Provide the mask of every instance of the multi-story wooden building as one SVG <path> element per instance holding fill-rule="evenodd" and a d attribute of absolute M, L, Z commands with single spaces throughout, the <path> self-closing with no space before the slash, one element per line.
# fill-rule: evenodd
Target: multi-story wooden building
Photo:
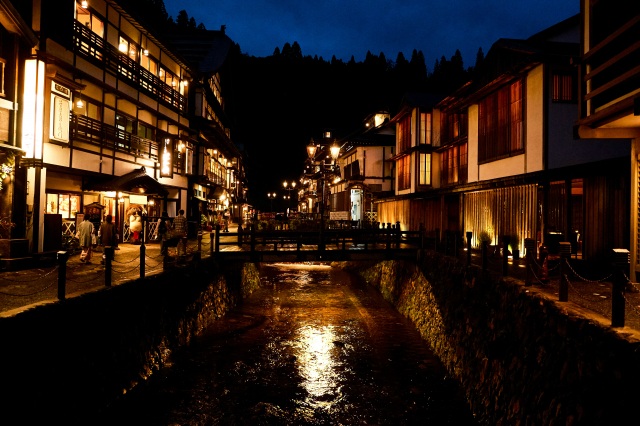
<path fill-rule="evenodd" d="M 640 192 L 640 103 L 640 2 L 581 0 L 581 45 L 579 63 L 579 111 L 576 132 L 585 144 L 593 144 L 593 139 L 630 140 L 629 162 L 620 166 L 627 171 L 628 179 L 619 185 L 628 191 L 629 205 L 621 207 L 611 221 L 630 223 L 628 237 L 616 241 L 610 248 L 629 248 L 631 260 L 631 279 L 636 280 L 640 267 L 640 224 L 639 220 Z M 602 228 L 598 238 L 607 240 L 611 238 L 609 225 Z"/>
<path fill-rule="evenodd" d="M 115 0 L 65 1 L 37 1 L 21 3 L 18 7 L 40 39 L 25 62 L 24 94 L 21 136 L 21 146 L 25 152 L 21 164 L 28 168 L 27 204 L 33 213 L 31 218 L 33 250 L 49 249 L 44 241 L 56 243 L 62 218 L 62 231 L 73 228 L 78 213 L 86 212 L 86 206 L 98 207 L 97 221 L 106 214 L 113 214 L 124 239 L 128 238 L 129 218 L 136 213 L 154 217 L 166 210 L 171 217 L 181 209 L 188 210 L 191 230 L 199 223 L 201 206 L 193 200 L 203 201 L 208 207 L 225 205 L 223 199 L 238 179 L 235 170 L 242 170 L 240 156 L 230 146 L 229 133 L 216 109 L 222 105 L 219 77 L 214 70 L 201 71 L 187 60 L 169 40 L 161 40 Z M 224 147 L 193 123 L 199 120 L 218 123 L 214 127 L 224 135 Z"/>
<path fill-rule="evenodd" d="M 575 254 L 595 258 L 603 255 L 609 247 L 624 244 L 628 222 L 616 220 L 618 211 L 627 209 L 625 164 L 628 160 L 628 141 L 592 141 L 588 144 L 573 138 L 573 127 L 577 111 L 576 70 L 573 65 L 578 57 L 579 21 L 576 15 L 525 40 L 500 39 L 493 45 L 475 79 L 437 104 L 434 111 L 438 125 L 433 127 L 439 144 L 432 154 L 431 171 L 439 177 L 432 179 L 432 186 L 422 189 L 422 198 L 433 200 L 432 205 L 415 209 L 411 201 L 402 209 L 389 205 L 388 210 L 398 210 L 410 218 L 419 210 L 431 210 L 439 219 L 433 222 L 424 221 L 427 230 L 437 229 L 457 232 L 459 238 L 467 231 L 471 231 L 475 240 L 482 231 L 488 231 L 496 245 L 502 235 L 517 236 L 521 250 L 524 238 L 534 238 L 541 244 L 551 244 L 550 235 L 571 242 Z M 398 182 L 399 195 L 408 190 Z M 400 147 L 403 132 L 399 129 L 397 139 Z M 398 180 L 403 168 L 398 165 Z M 395 220 L 389 215 L 382 220 Z M 395 213 L 401 222 L 405 219 Z M 398 147 L 399 154 L 406 151 Z"/>
<path fill-rule="evenodd" d="M 330 206 L 332 211 L 339 212 L 346 212 L 349 220 L 362 224 L 377 222 L 377 205 L 373 202 L 380 198 L 385 197 L 394 192 L 394 175 L 393 170 L 394 164 L 390 159 L 394 156 L 395 148 L 395 127 L 390 122 L 390 114 L 383 111 L 368 115 L 363 122 L 361 127 L 348 136 L 341 139 L 339 143 L 341 150 L 338 162 L 341 172 L 341 180 L 332 186 Z"/>

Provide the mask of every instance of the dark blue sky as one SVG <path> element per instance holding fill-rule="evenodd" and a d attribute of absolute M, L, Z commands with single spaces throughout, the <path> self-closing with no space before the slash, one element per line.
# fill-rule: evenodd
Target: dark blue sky
<path fill-rule="evenodd" d="M 493 43 L 500 38 L 525 38 L 579 12 L 579 0 L 399 0 L 395 1 L 323 0 L 308 1 L 292 0 L 164 0 L 167 12 L 175 18 L 180 10 L 186 10 L 189 16 L 213 30 L 225 24 L 229 37 L 240 46 L 243 52 L 253 56 L 262 57 L 271 55 L 276 47 L 296 41 L 300 44 L 303 55 L 320 56 L 329 61 L 333 55 L 348 62 L 352 55 L 358 61 L 363 61 L 368 50 L 375 54 L 384 53 L 388 59 L 395 60 L 399 51 L 409 60 L 414 49 L 423 51 L 427 67 L 431 70 L 435 61 L 443 56 L 449 59 L 457 48 L 461 50 L 465 66 L 473 66 L 478 48 L 486 54 Z"/>

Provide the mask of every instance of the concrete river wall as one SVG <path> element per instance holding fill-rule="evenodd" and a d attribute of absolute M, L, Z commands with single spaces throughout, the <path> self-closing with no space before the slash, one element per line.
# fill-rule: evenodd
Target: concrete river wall
<path fill-rule="evenodd" d="M 640 345 L 637 334 L 627 329 L 614 329 L 582 312 L 578 312 L 512 279 L 492 280 L 476 268 L 467 268 L 457 261 L 434 253 L 426 256 L 419 264 L 394 261 L 386 261 L 365 266 L 354 263 L 343 267 L 354 268 L 406 317 L 410 318 L 453 376 L 457 378 L 465 390 L 472 410 L 480 423 L 490 425 L 567 425 L 588 424 L 592 425 L 639 424 L 640 420 L 636 405 L 640 398 Z"/>

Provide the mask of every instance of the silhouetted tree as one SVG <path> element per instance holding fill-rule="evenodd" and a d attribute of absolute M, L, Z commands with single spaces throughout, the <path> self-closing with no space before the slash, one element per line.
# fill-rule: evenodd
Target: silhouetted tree
<path fill-rule="evenodd" d="M 189 17 L 185 9 L 179 11 L 177 16 L 176 19 L 176 25 L 180 28 L 184 28 L 184 29 L 188 28 L 189 24 Z"/>

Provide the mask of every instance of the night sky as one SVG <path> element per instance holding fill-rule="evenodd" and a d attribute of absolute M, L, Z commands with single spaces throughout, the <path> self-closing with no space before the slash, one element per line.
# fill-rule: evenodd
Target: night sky
<path fill-rule="evenodd" d="M 401 0 L 394 2 L 374 0 L 363 1 L 327 0 L 308 1 L 290 0 L 218 0 L 214 1 L 190 0 L 164 0 L 168 14 L 175 18 L 180 10 L 186 10 L 187 14 L 210 30 L 216 30 L 225 24 L 227 33 L 232 40 L 240 45 L 243 53 L 258 57 L 270 56 L 276 47 L 282 48 L 285 43 L 297 41 L 301 47 L 303 55 L 317 56 L 329 60 L 334 56 L 347 62 L 353 56 L 357 62 L 363 61 L 368 51 L 377 55 L 383 51 L 387 59 L 395 60 L 400 51 L 409 60 L 414 49 L 423 51 L 427 68 L 432 69 L 434 62 L 444 56 L 449 60 L 457 48 L 461 51 L 465 67 L 474 65 L 477 51 L 481 47 L 485 54 L 498 38 L 526 38 L 579 12 L 579 0 L 455 0 L 443 1 L 421 0 Z"/>

